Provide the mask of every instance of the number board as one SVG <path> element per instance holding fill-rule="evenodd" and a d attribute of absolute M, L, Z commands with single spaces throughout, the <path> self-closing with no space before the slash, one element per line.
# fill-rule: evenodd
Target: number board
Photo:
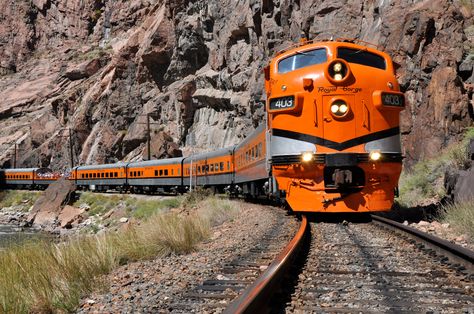
<path fill-rule="evenodd" d="M 285 96 L 287 97 L 282 97 L 278 98 L 270 99 L 270 110 L 275 110 L 290 109 L 294 107 L 295 107 L 295 101 L 294 96 Z"/>
<path fill-rule="evenodd" d="M 390 106 L 403 107 L 405 106 L 405 99 L 403 95 L 402 94 L 382 93 L 381 97 L 382 99 L 382 104 L 386 106 Z"/>

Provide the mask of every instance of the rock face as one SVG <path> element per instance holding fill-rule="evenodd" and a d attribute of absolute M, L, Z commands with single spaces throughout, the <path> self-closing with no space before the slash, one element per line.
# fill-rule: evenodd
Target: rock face
<path fill-rule="evenodd" d="M 321 40 L 333 37 L 356 38 L 373 43 L 393 56 L 398 65 L 398 78 L 408 98 L 407 108 L 402 114 L 403 143 L 408 162 L 435 155 L 440 148 L 456 140 L 466 127 L 473 124 L 474 80 L 474 28 L 473 5 L 467 1 L 307 1 L 294 0 L 194 1 L 144 0 L 122 1 L 98 0 L 22 0 L 14 1 L 0 0 L 0 118 L 2 129 L 0 136 L 0 165 L 11 165 L 15 141 L 18 145 L 17 166 L 48 166 L 54 169 L 67 169 L 72 152 L 75 165 L 143 159 L 147 154 L 147 114 L 151 116 L 150 130 L 153 156 L 157 158 L 178 156 L 191 150 L 205 150 L 237 143 L 262 121 L 264 114 L 264 101 L 262 69 L 275 52 L 298 40 L 302 30 L 309 38 Z"/>

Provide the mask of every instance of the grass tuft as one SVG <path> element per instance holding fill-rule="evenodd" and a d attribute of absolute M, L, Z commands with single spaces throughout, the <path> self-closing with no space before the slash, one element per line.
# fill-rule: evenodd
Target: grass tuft
<path fill-rule="evenodd" d="M 222 199 L 215 196 L 214 197 L 210 197 L 201 202 L 200 208 L 198 211 L 199 216 L 204 217 L 209 223 L 212 227 L 222 224 L 222 223 L 231 219 L 236 215 L 240 208 L 235 201 L 231 201 L 227 199 Z"/>
<path fill-rule="evenodd" d="M 465 234 L 469 236 L 471 240 L 474 240 L 474 200 L 469 202 L 459 203 L 446 205 L 442 207 L 441 221 L 448 223 L 456 230 L 461 233 Z"/>

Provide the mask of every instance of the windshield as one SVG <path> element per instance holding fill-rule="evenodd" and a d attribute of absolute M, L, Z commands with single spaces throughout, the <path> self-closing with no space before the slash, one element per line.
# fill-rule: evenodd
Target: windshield
<path fill-rule="evenodd" d="M 385 60 L 382 56 L 369 52 L 363 50 L 344 48 L 338 48 L 338 53 L 337 57 L 345 60 L 350 63 L 354 63 L 372 67 L 384 70 L 386 69 L 386 64 Z"/>
<path fill-rule="evenodd" d="M 281 60 L 278 64 L 278 73 L 287 73 L 297 69 L 313 65 L 327 62 L 327 56 L 325 48 L 321 48 L 302 52 L 298 52 L 294 55 L 293 55 Z"/>

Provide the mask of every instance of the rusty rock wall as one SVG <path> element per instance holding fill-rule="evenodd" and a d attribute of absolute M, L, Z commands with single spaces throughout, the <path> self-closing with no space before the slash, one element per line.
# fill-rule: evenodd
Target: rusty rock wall
<path fill-rule="evenodd" d="M 408 162 L 435 155 L 441 148 L 458 139 L 466 127 L 473 125 L 474 48 L 473 3 L 468 1 L 408 1 L 329 1 L 281 0 L 201 1 L 143 0 L 123 1 L 101 0 L 44 0 L 22 1 L 0 0 L 0 72 L 0 164 L 7 166 L 12 164 L 14 141 L 18 143 L 17 166 L 50 166 L 56 169 L 68 167 L 70 160 L 69 136 L 73 141 L 74 163 L 99 163 L 146 158 L 147 116 L 149 116 L 152 142 L 151 153 L 155 158 L 180 155 L 180 149 L 186 153 L 226 146 L 237 143 L 259 124 L 264 115 L 262 69 L 274 52 L 297 40 L 302 30 L 310 39 L 355 38 L 370 42 L 392 55 L 398 66 L 398 77 L 409 103 L 402 115 L 403 143 Z"/>

